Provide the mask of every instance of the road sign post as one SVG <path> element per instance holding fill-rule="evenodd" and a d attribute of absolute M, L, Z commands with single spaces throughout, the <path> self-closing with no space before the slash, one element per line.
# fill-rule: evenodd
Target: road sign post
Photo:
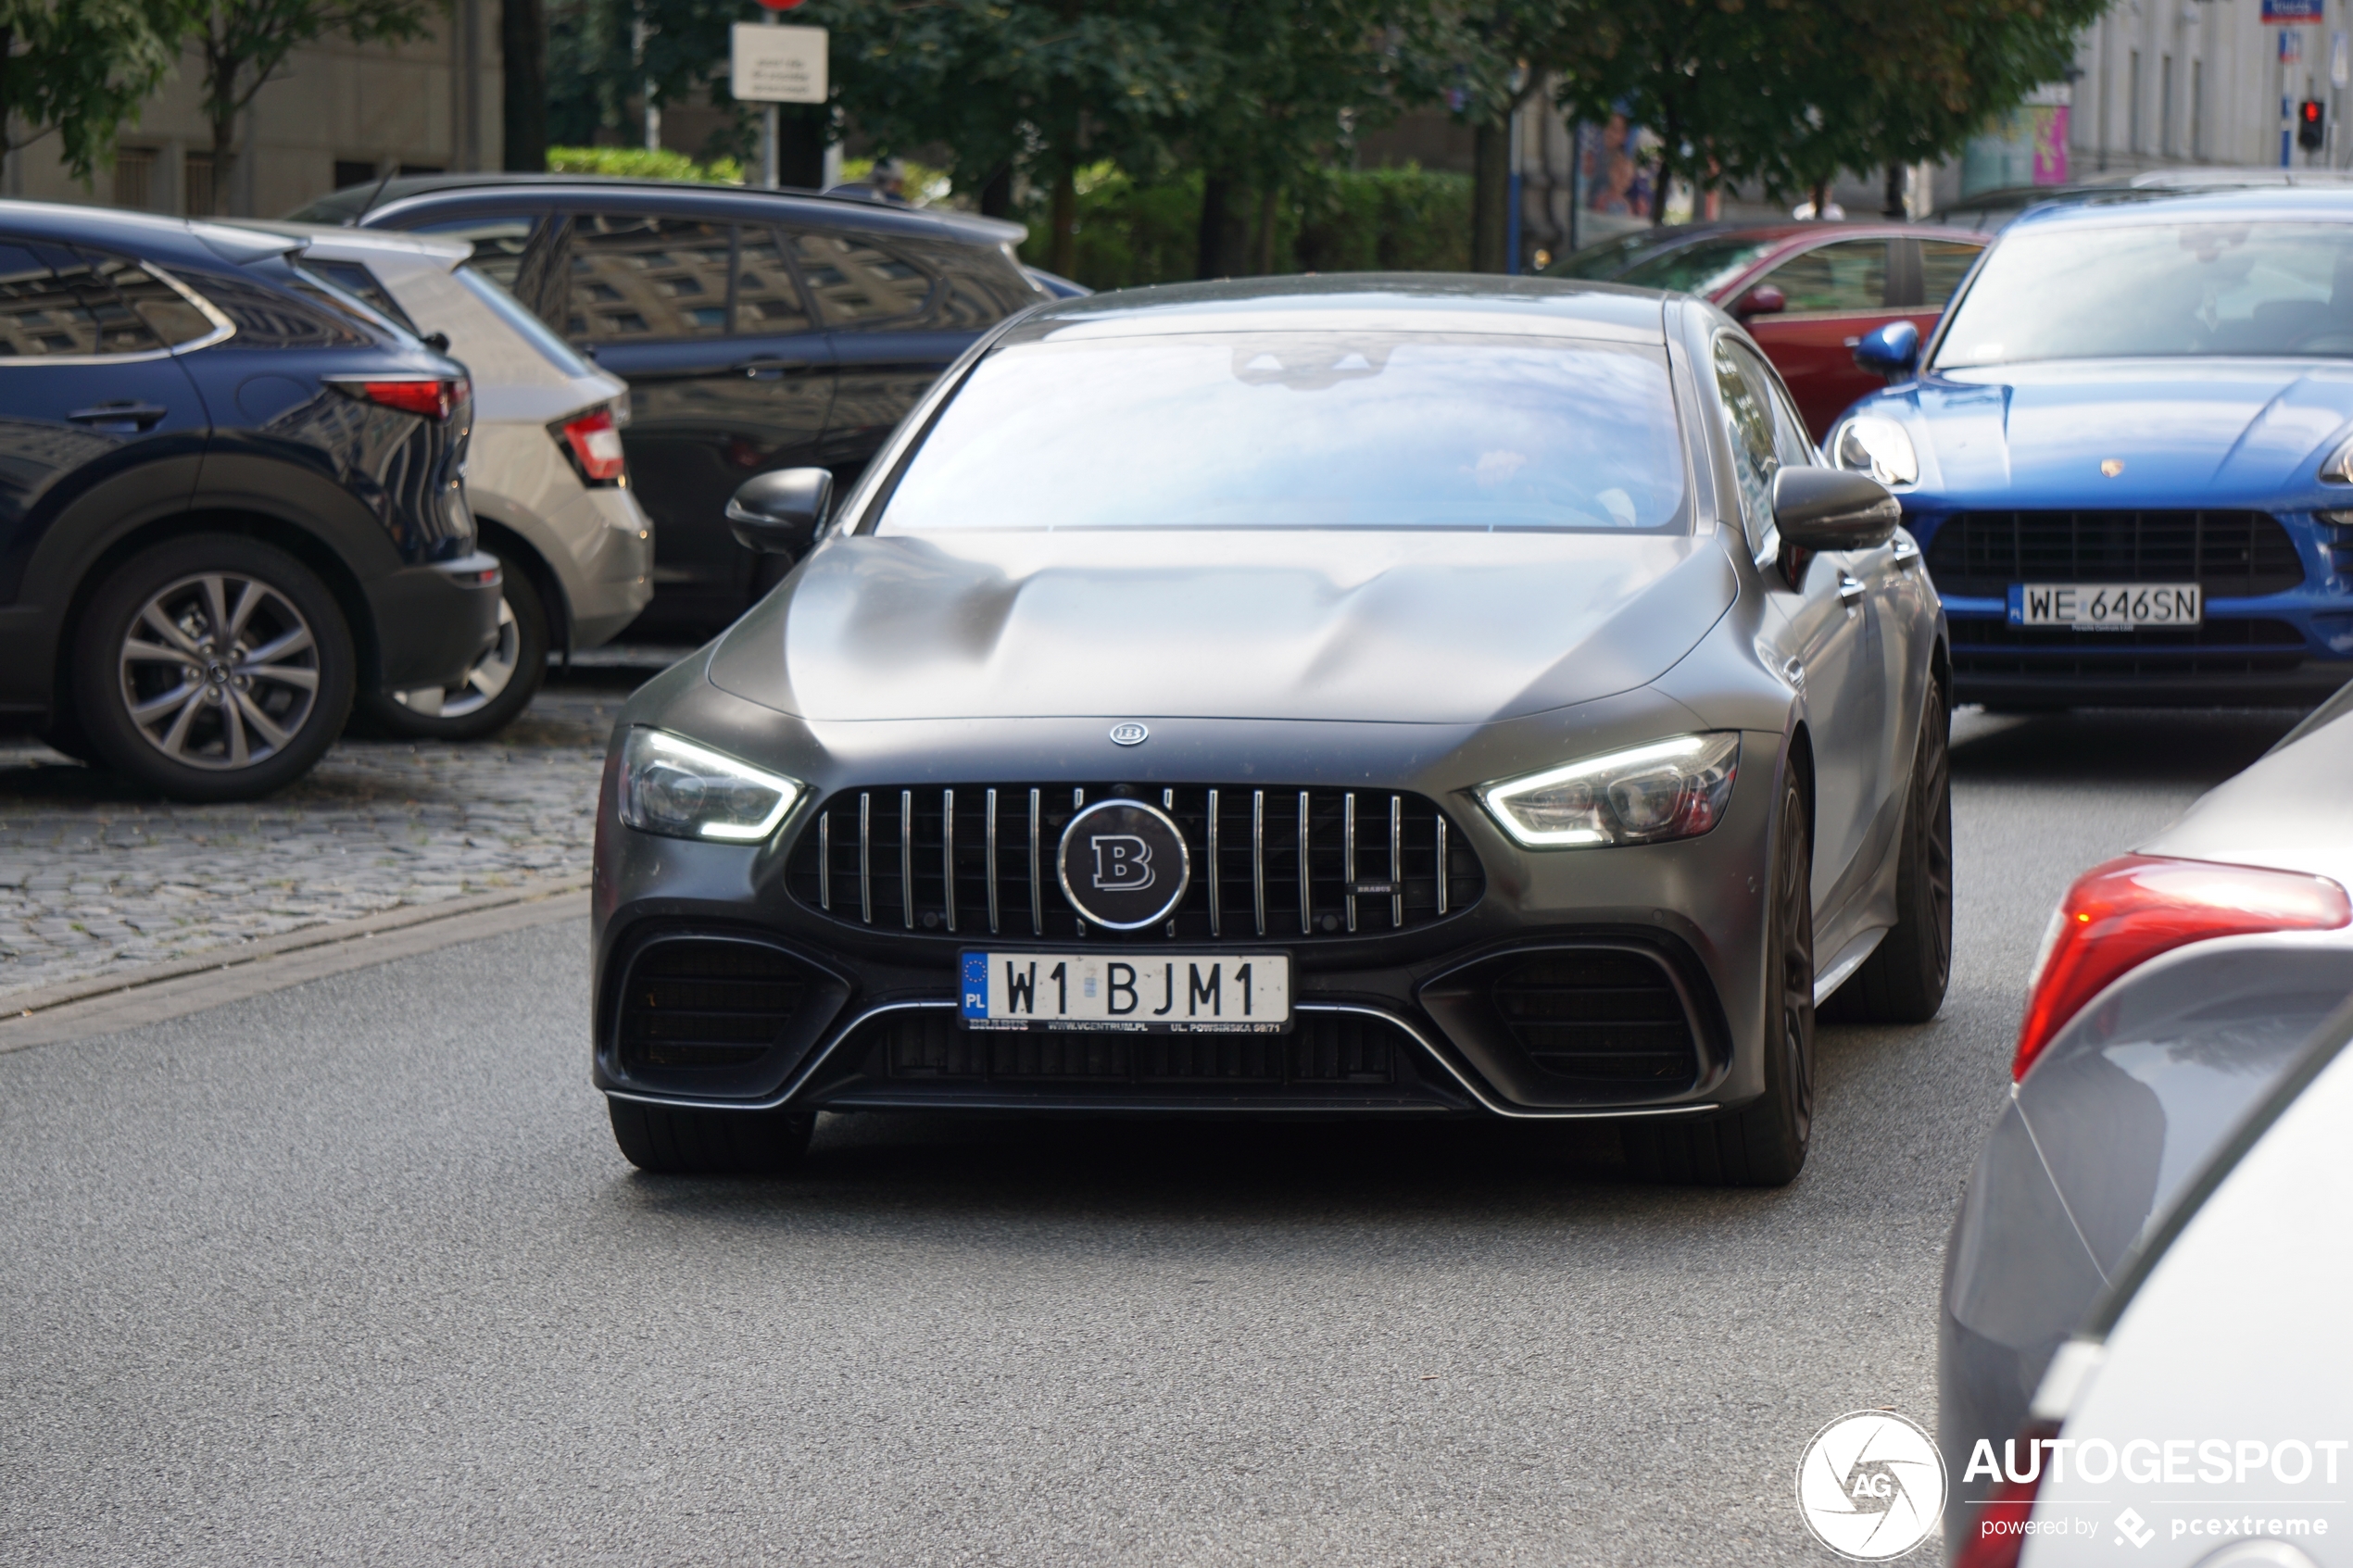
<path fill-rule="evenodd" d="M 824 104 L 828 95 L 828 36 L 826 29 L 779 25 L 779 10 L 789 7 L 762 2 L 768 8 L 762 23 L 732 26 L 730 91 L 737 101 L 762 104 L 761 184 L 772 189 L 779 185 L 779 104 Z"/>

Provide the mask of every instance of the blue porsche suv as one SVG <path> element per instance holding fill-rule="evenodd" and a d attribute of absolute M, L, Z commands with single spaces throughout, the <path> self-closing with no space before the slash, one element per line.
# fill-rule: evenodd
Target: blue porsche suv
<path fill-rule="evenodd" d="M 1894 380 L 1843 414 L 1825 445 L 1833 460 L 1895 487 L 1949 615 L 1956 700 L 2024 709 L 2081 705 L 2311 704 L 2353 677 L 2353 191 L 2267 188 L 2180 194 L 2139 192 L 2052 206 L 2020 218 L 1989 250 L 1944 315 L 1924 354 L 1908 322 L 1880 329 L 1856 346 L 1857 361 Z"/>
<path fill-rule="evenodd" d="M 460 482 L 472 408 L 465 370 L 299 264 L 296 241 L 226 227 L 64 206 L 0 201 L 0 733 L 31 733 L 180 800 L 228 800 L 264 795 L 308 771 L 341 731 L 358 689 L 452 683 L 497 633 L 498 561 L 480 551 Z"/>

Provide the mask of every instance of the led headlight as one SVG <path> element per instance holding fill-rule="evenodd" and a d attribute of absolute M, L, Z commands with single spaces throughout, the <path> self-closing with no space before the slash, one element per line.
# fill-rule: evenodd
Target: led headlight
<path fill-rule="evenodd" d="M 1499 824 L 1522 846 L 1538 848 L 1645 844 L 1704 834 L 1718 822 L 1730 796 L 1741 740 L 1736 731 L 1685 735 L 1589 758 L 1522 778 L 1483 785 L 1476 792 Z"/>
<path fill-rule="evenodd" d="M 618 815 L 626 826 L 662 835 L 740 842 L 757 841 L 770 834 L 787 814 L 804 787 L 799 781 L 767 771 L 656 729 L 632 728 L 624 741 Z"/>
<path fill-rule="evenodd" d="M 1918 482 L 1919 465 L 1916 450 L 1903 425 L 1889 418 L 1865 415 L 1845 421 L 1832 436 L 1832 461 L 1841 468 L 1868 474 L 1886 485 L 1909 485 Z"/>

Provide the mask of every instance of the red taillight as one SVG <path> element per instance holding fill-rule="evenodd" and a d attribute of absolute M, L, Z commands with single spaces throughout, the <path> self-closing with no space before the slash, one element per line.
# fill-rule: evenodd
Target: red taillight
<path fill-rule="evenodd" d="M 381 406 L 437 420 L 446 420 L 457 408 L 470 400 L 470 383 L 463 379 L 418 379 L 346 381 L 338 383 L 345 390 Z"/>
<path fill-rule="evenodd" d="M 2353 922 L 2353 909 L 2343 887 L 2331 880 L 2300 872 L 2194 860 L 2127 856 L 2095 868 L 2078 879 L 2061 902 L 2034 975 L 2014 1059 L 2013 1081 L 2021 1079 L 2056 1034 L 2108 985 L 2142 963 L 2175 947 L 2211 938 L 2275 931 L 2338 929 Z"/>
<path fill-rule="evenodd" d="M 2031 1469 L 2031 1478 L 2021 1483 L 2002 1477 L 1969 1524 L 1969 1533 L 1957 1546 L 1951 1568 L 2017 1568 L 2042 1479 L 2048 1466 L 2049 1455 L 2036 1451 L 2036 1442 L 2056 1438 L 2059 1428 L 2055 1423 L 2040 1422 L 2030 1424 L 2011 1448 L 2019 1467 Z"/>
<path fill-rule="evenodd" d="M 603 408 L 560 425 L 560 434 L 577 461 L 585 477 L 592 483 L 607 483 L 621 480 L 626 468 L 622 439 L 610 409 Z"/>

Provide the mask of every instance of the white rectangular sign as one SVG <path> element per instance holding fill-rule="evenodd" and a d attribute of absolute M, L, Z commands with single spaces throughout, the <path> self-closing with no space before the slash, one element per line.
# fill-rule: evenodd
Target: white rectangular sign
<path fill-rule="evenodd" d="M 739 102 L 815 104 L 826 102 L 828 92 L 828 32 L 823 28 L 738 23 L 731 30 L 731 93 Z"/>

